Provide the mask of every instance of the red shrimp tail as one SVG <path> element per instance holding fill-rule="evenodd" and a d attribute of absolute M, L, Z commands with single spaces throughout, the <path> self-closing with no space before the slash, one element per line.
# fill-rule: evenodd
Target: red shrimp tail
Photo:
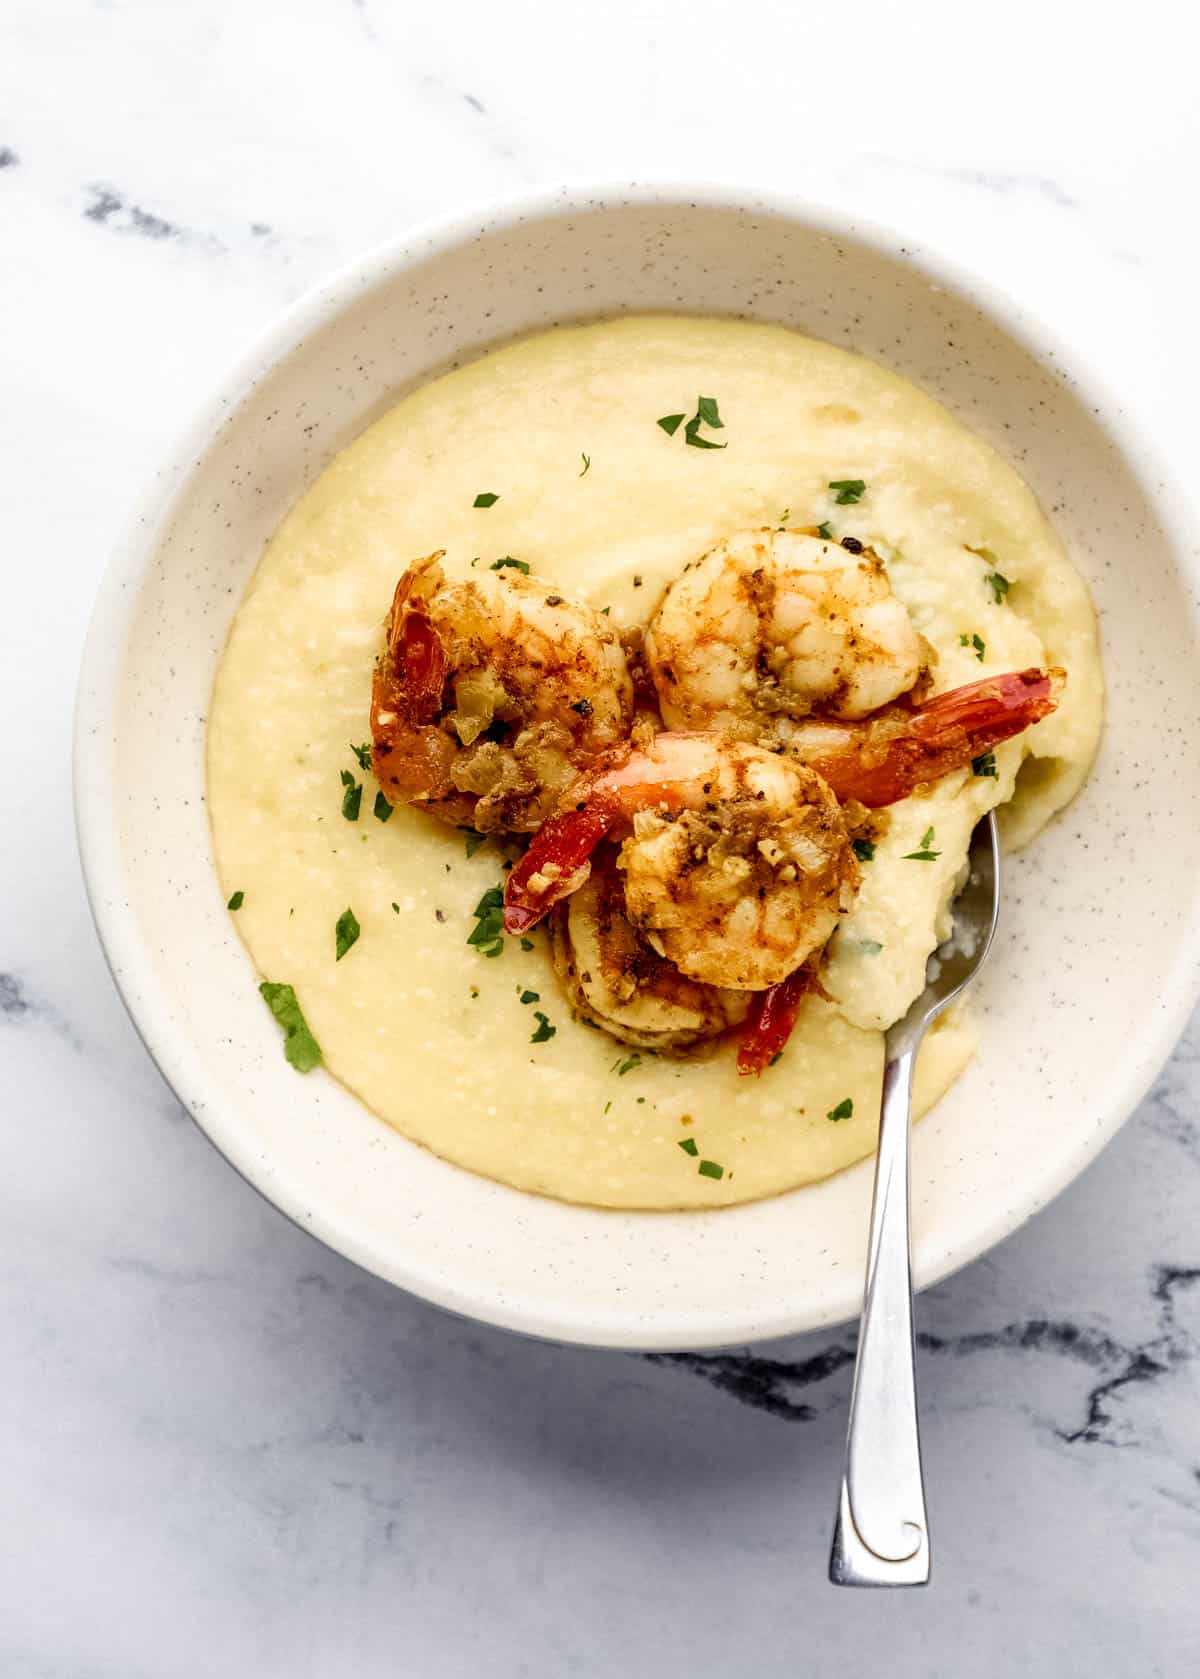
<path fill-rule="evenodd" d="M 590 871 L 590 857 L 597 844 L 616 825 L 622 813 L 615 802 L 596 800 L 550 818 L 535 834 L 526 853 L 510 872 L 505 889 L 504 929 L 511 934 L 524 933 L 537 924 L 553 906 L 581 886 Z"/>
<path fill-rule="evenodd" d="M 1035 668 L 988 677 L 936 697 L 906 716 L 895 711 L 837 750 L 809 761 L 842 799 L 855 799 L 872 809 L 900 801 L 920 786 L 966 766 L 1055 711 L 1066 674 L 1060 669 L 1042 670 Z"/>
<path fill-rule="evenodd" d="M 450 793 L 449 768 L 454 749 L 451 739 L 435 726 L 441 710 L 448 669 L 446 652 L 421 597 L 414 592 L 415 573 L 407 572 L 398 583 L 387 623 L 385 649 L 376 666 L 372 685 L 371 714 L 373 769 L 387 796 L 395 802 L 408 802 L 416 798 L 443 798 Z"/>
<path fill-rule="evenodd" d="M 421 607 L 410 607 L 406 611 L 393 651 L 397 677 L 411 721 L 418 724 L 430 723 L 440 710 L 447 672 L 447 662 L 444 647 L 429 617 Z"/>
<path fill-rule="evenodd" d="M 742 1028 L 737 1055 L 737 1070 L 742 1075 L 760 1075 L 783 1051 L 794 1027 L 803 998 L 814 986 L 814 975 L 808 967 L 800 967 L 781 982 L 756 995 L 749 1015 Z"/>

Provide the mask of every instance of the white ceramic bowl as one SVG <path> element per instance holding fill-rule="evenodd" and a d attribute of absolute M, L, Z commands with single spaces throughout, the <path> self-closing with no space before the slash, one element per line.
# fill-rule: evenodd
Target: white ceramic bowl
<path fill-rule="evenodd" d="M 79 699 L 75 766 L 80 844 L 96 920 L 118 985 L 153 1057 L 210 1138 L 243 1175 L 299 1224 L 369 1269 L 443 1306 L 504 1326 L 560 1340 L 651 1349 L 742 1343 L 843 1320 L 859 1310 L 871 1164 L 769 1202 L 713 1213 L 626 1214 L 586 1210 L 511 1191 L 441 1161 L 393 1133 L 323 1072 L 301 1079 L 288 1066 L 212 872 L 203 767 L 204 721 L 216 664 L 242 591 L 277 521 L 335 453 L 413 384 L 509 335 L 571 318 L 645 309 L 730 313 L 789 324 L 864 353 L 918 381 L 1015 462 L 1042 499 L 1089 581 L 1101 613 L 1110 702 L 1103 752 L 1083 795 L 1008 873 L 1003 927 L 978 995 L 985 1017 L 978 1060 L 914 1136 L 915 1271 L 920 1285 L 934 1281 L 1012 1231 L 1079 1172 L 1128 1115 L 1171 1048 L 1197 990 L 1200 791 L 1197 575 L 1184 508 L 1118 406 L 1009 301 L 889 233 L 807 206 L 727 191 L 632 188 L 549 194 L 458 218 L 371 253 L 300 303 L 242 359 L 159 473 L 104 581 L 87 645 Z"/>

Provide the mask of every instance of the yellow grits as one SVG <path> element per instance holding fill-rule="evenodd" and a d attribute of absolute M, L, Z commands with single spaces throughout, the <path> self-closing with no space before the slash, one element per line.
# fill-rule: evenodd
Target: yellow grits
<path fill-rule="evenodd" d="M 1010 465 L 913 385 L 858 356 L 783 329 L 728 320 L 654 316 L 557 329 L 504 346 L 410 394 L 337 458 L 281 524 L 247 589 L 218 672 L 208 734 L 209 797 L 217 865 L 225 894 L 245 893 L 235 922 L 263 978 L 293 985 L 330 1072 L 404 1135 L 473 1171 L 565 1200 L 628 1208 L 712 1207 L 777 1193 L 840 1170 L 874 1148 L 884 1028 L 921 990 L 927 954 L 948 930 L 948 907 L 977 815 L 1004 800 L 1007 843 L 1025 843 L 1079 787 L 1096 748 L 1103 705 L 1095 617 L 1084 586 L 1034 498 Z M 872 544 L 887 562 L 894 589 L 936 652 L 939 691 L 994 672 L 1058 663 L 1069 675 L 1059 712 L 996 753 L 996 777 L 961 772 L 895 807 L 822 976 L 834 1002 L 808 1000 L 784 1057 L 758 1080 L 737 1077 L 732 1045 L 690 1062 L 648 1056 L 619 1074 L 632 1052 L 569 1015 L 540 932 L 529 952 L 511 937 L 494 960 L 466 944 L 480 895 L 504 877 L 492 842 L 468 858 L 463 835 L 408 807 L 382 823 L 372 813 L 376 784 L 349 749 L 367 738 L 372 669 L 395 580 L 410 561 L 444 547 L 451 576 L 511 554 L 568 594 L 610 609 L 615 625 L 644 624 L 680 567 L 738 529 L 782 522 L 820 524 Z M 932 1032 L 920 1060 L 916 1109 L 926 1111 L 961 1071 L 974 1049 L 974 1028 L 960 1010 Z M 699 393 L 718 399 L 726 450 L 697 450 L 654 424 L 665 413 L 693 412 Z M 350 907 L 362 928 L 356 944 L 335 962 L 335 922 Z M 342 818 L 343 769 L 365 784 L 359 821 Z M 555 1035 L 531 1044 L 537 1023 L 518 993 L 535 990 Z M 862 478 L 867 487 L 858 504 L 837 505 L 828 481 Z M 932 827 L 936 861 L 907 861 Z M 722 1165 L 721 1179 L 699 1174 L 699 1158 Z M 248 978 L 245 1008 L 264 1008 Z M 500 498 L 485 510 L 472 505 L 482 491 Z M 998 600 L 993 572 L 1011 583 Z M 829 1119 L 850 1098 L 852 1116 Z"/>

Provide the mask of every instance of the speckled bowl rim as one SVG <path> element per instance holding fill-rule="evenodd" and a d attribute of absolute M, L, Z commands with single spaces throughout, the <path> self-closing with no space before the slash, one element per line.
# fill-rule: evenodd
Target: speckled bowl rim
<path fill-rule="evenodd" d="M 625 1326 L 615 1302 L 605 1314 L 549 1315 L 494 1292 L 482 1275 L 474 1295 L 450 1286 L 417 1256 L 381 1256 L 366 1239 L 284 1193 L 234 1133 L 218 1136 L 202 1118 L 216 1107 L 198 1047 L 155 1005 L 153 962 L 135 920 L 120 914 L 114 885 L 123 878 L 109 755 L 91 750 L 98 724 L 111 737 L 126 646 L 146 579 L 194 468 L 259 377 L 362 295 L 363 291 L 451 248 L 529 220 L 608 208 L 700 208 L 780 217 L 822 235 L 852 239 L 973 302 L 1039 363 L 1052 365 L 1084 403 L 1152 501 L 1175 557 L 1195 587 L 1200 575 L 1189 546 L 1194 517 L 1168 466 L 1104 381 L 1056 332 L 958 262 L 885 224 L 805 197 L 722 182 L 572 183 L 510 195 L 426 223 L 353 259 L 296 301 L 241 354 L 161 463 L 132 513 L 99 587 L 84 648 L 78 693 L 90 700 L 86 720 L 77 699 L 73 775 L 78 842 L 92 916 L 116 987 L 151 1058 L 206 1136 L 247 1182 L 300 1227 L 361 1266 L 448 1310 L 538 1338 L 576 1344 L 656 1350 L 741 1344 L 843 1323 L 859 1312 L 857 1284 L 849 1278 L 842 1296 L 814 1310 L 797 1299 L 782 1304 L 777 1321 L 752 1333 L 735 1313 L 714 1313 L 707 1330 L 661 1322 L 652 1335 L 634 1329 L 635 1306 Z M 1020 1204 L 981 1208 L 970 1229 L 916 1269 L 915 1286 L 924 1289 L 971 1262 L 1025 1223 L 1083 1171 L 1136 1108 L 1181 1034 L 1200 989 L 1200 910 L 1192 909 L 1180 934 L 1179 957 L 1164 978 L 1154 1019 L 1146 1022 L 1124 1078 L 1072 1156 L 1030 1181 Z M 663 1212 L 654 1218 L 689 1218 L 689 1212 Z"/>

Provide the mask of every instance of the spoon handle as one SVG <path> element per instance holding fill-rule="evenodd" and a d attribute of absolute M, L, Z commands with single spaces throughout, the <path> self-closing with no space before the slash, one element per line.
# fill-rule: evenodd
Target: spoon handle
<path fill-rule="evenodd" d="M 912 1586 L 929 1582 L 930 1558 L 920 1453 L 914 1355 L 912 1290 L 909 1245 L 909 1135 L 913 1071 L 921 1033 L 887 1045 L 864 1297 L 839 1506 L 830 1559 L 830 1581 L 845 1586 Z"/>

